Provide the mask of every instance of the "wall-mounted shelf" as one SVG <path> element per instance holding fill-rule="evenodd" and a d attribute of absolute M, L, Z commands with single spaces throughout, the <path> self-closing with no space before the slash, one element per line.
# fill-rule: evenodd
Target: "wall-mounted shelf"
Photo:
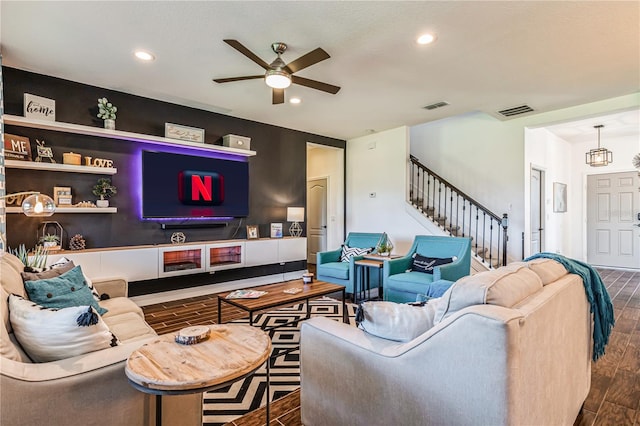
<path fill-rule="evenodd" d="M 86 207 L 56 207 L 54 214 L 62 213 L 85 214 L 90 214 L 113 213 L 117 213 L 117 208 L 115 207 L 98 208 Z M 22 207 L 6 207 L 6 213 L 22 213 Z"/>
<path fill-rule="evenodd" d="M 115 175 L 118 172 L 116 168 L 84 166 L 64 164 L 49 163 L 29 161 L 9 160 L 5 160 L 5 168 L 23 169 L 34 170 L 54 171 L 93 174 Z"/>
<path fill-rule="evenodd" d="M 238 149 L 216 145 L 190 142 L 143 134 L 115 130 L 111 130 L 69 123 L 29 119 L 24 117 L 5 114 L 3 117 L 5 125 L 12 125 L 24 127 L 78 134 L 105 138 L 171 146 L 182 146 L 192 149 L 224 153 L 247 157 L 256 155 L 256 151 Z"/>

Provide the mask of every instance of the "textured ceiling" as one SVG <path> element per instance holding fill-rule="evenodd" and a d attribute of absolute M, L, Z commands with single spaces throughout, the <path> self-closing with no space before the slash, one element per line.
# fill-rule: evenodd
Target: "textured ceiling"
<path fill-rule="evenodd" d="M 448 1 L 410 2 L 313 2 L 227 1 L 223 2 L 155 1 L 121 2 L 90 1 L 80 2 L 1 1 L 0 44 L 4 65 L 281 126 L 346 139 L 403 125 L 413 125 L 473 111 L 490 113 L 526 103 L 538 113 L 637 92 L 640 86 L 640 1 L 468 2 Z M 300 105 L 271 105 L 271 92 L 261 79 L 222 84 L 212 83 L 213 78 L 260 74 L 262 69 L 223 42 L 227 38 L 238 40 L 268 63 L 275 57 L 269 44 L 280 40 L 290 45 L 283 57 L 286 63 L 320 46 L 327 51 L 332 58 L 298 72 L 302 76 L 343 87 L 336 96 L 295 85 L 286 90 L 286 100 L 295 95 L 303 100 Z M 144 64 L 134 59 L 131 53 L 139 47 L 155 53 L 156 61 Z M 437 34 L 436 43 L 423 47 L 415 43 L 416 37 L 427 30 Z M 428 112 L 423 106 L 442 100 L 451 105 Z"/>

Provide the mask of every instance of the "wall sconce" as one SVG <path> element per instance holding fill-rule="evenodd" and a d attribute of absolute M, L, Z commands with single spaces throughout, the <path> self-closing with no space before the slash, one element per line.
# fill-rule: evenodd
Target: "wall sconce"
<path fill-rule="evenodd" d="M 291 227 L 289 228 L 289 232 L 291 236 L 296 237 L 300 237 L 302 234 L 302 229 L 299 222 L 304 222 L 304 217 L 305 211 L 304 207 L 287 207 L 287 221 L 292 223 Z"/>
<path fill-rule="evenodd" d="M 52 198 L 45 194 L 33 191 L 27 191 L 25 192 L 21 192 L 9 194 L 0 197 L 0 199 L 6 199 L 10 203 L 16 202 L 23 198 L 22 201 L 21 206 L 23 214 L 30 217 L 46 217 L 54 214 L 56 206 Z"/>

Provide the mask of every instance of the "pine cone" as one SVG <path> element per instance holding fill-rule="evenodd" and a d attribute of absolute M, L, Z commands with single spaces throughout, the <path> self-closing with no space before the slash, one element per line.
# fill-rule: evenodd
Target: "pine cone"
<path fill-rule="evenodd" d="M 69 246 L 70 250 L 82 250 L 86 248 L 86 243 L 84 239 L 81 234 L 76 234 L 70 239 Z"/>

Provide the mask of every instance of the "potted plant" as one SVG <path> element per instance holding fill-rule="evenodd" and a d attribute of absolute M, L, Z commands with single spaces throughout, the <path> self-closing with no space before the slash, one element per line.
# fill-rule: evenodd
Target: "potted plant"
<path fill-rule="evenodd" d="M 117 108 L 104 97 L 99 99 L 98 100 L 98 112 L 97 117 L 104 119 L 104 127 L 107 129 L 115 130 L 115 123 Z"/>
<path fill-rule="evenodd" d="M 59 247 L 60 239 L 61 238 L 57 235 L 53 234 L 46 234 L 40 238 L 40 242 L 44 248 L 49 249 L 54 249 L 58 247 Z"/>
<path fill-rule="evenodd" d="M 387 236 L 377 247 L 377 253 L 381 256 L 389 256 L 394 246 L 393 245 L 391 241 L 390 241 Z"/>
<path fill-rule="evenodd" d="M 10 252 L 20 259 L 21 262 L 25 265 L 24 270 L 26 272 L 40 272 L 45 269 L 47 260 L 47 250 L 41 246 L 36 246 L 34 250 L 30 253 L 26 248 L 24 244 L 22 244 L 16 249 L 9 249 Z"/>
<path fill-rule="evenodd" d="M 95 204 L 99 207 L 108 207 L 109 203 L 108 199 L 117 193 L 117 187 L 113 186 L 110 179 L 106 178 L 101 178 L 93 188 L 92 193 L 100 199 Z"/>

